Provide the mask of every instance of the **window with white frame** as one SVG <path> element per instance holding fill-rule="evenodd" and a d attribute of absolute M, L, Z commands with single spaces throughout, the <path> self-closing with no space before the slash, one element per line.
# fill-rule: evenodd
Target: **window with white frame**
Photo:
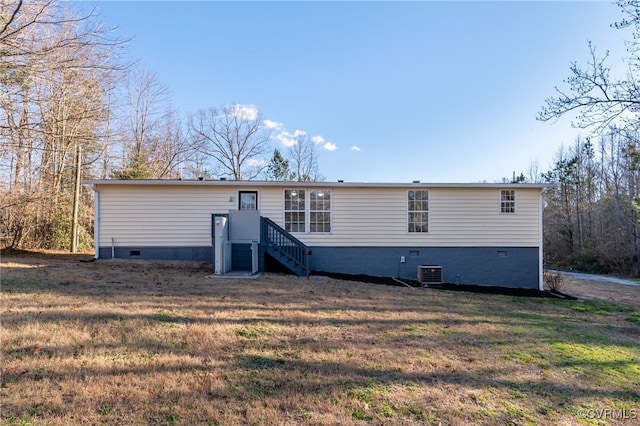
<path fill-rule="evenodd" d="M 500 205 L 501 213 L 508 214 L 512 214 L 516 212 L 516 197 L 515 190 L 510 189 L 508 190 L 501 190 Z"/>
<path fill-rule="evenodd" d="M 426 190 L 408 190 L 408 233 L 428 233 L 429 213 L 429 192 Z"/>
<path fill-rule="evenodd" d="M 325 189 L 315 189 L 309 190 L 289 189 L 284 191 L 284 206 L 285 228 L 288 232 L 301 233 L 307 232 L 314 233 L 327 233 L 331 232 L 331 190 Z"/>
<path fill-rule="evenodd" d="M 306 222 L 305 213 L 305 190 L 284 190 L 284 205 L 285 229 L 290 232 L 305 232 L 305 226 Z"/>
<path fill-rule="evenodd" d="M 309 190 L 309 231 L 313 233 L 326 233 L 331 232 L 331 191 L 323 189 L 314 190 Z"/>

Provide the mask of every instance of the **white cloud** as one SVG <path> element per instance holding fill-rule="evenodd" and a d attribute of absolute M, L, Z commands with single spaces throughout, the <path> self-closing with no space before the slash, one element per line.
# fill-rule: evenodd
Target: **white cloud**
<path fill-rule="evenodd" d="M 230 106 L 231 110 L 231 114 L 233 117 L 237 117 L 244 120 L 256 120 L 258 116 L 259 112 L 257 108 L 252 105 L 248 105 L 236 104 Z"/>
<path fill-rule="evenodd" d="M 283 123 L 270 120 L 264 120 L 263 122 L 266 127 L 272 129 L 278 129 L 283 127 Z"/>
<path fill-rule="evenodd" d="M 284 146 L 289 147 L 294 146 L 297 142 L 297 141 L 293 134 L 290 133 L 286 131 L 283 131 L 276 135 L 276 139 L 278 139 Z"/>
<path fill-rule="evenodd" d="M 354 147 L 353 145 L 350 149 L 351 151 L 355 151 L 357 152 L 361 151 L 361 148 L 359 147 L 354 145 Z"/>
<path fill-rule="evenodd" d="M 323 149 L 330 151 L 334 151 L 338 148 L 337 147 L 334 143 L 330 142 L 327 142 L 323 145 Z"/>
<path fill-rule="evenodd" d="M 296 130 L 292 133 L 285 131 L 281 131 L 276 137 L 283 145 L 287 147 L 291 147 L 297 144 L 297 138 L 306 135 L 306 132 L 303 130 Z"/>
<path fill-rule="evenodd" d="M 317 145 L 318 145 L 322 144 L 322 148 L 325 150 L 330 151 L 334 151 L 338 149 L 336 144 L 332 142 L 328 141 L 325 140 L 322 136 L 318 135 L 314 136 L 310 139 Z"/>
<path fill-rule="evenodd" d="M 268 164 L 266 161 L 257 159 L 248 159 L 247 162 L 247 166 L 252 167 L 263 167 L 267 165 Z"/>

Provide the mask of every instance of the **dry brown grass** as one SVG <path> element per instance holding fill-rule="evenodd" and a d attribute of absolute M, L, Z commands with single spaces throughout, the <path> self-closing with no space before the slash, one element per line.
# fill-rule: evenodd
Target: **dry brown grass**
<path fill-rule="evenodd" d="M 634 424 L 614 417 L 640 415 L 640 327 L 637 308 L 608 302 L 563 301 L 384 286 L 335 280 L 305 279 L 266 273 L 256 280 L 207 279 L 210 265 L 185 262 L 101 261 L 81 264 L 76 256 L 26 256 L 5 257 L 2 261 L 2 382 L 0 388 L 1 424 L 156 424 L 427 424 Z M 592 420 L 597 409 L 618 410 L 602 420 Z M 639 300 L 639 288 L 629 287 L 629 297 Z"/>

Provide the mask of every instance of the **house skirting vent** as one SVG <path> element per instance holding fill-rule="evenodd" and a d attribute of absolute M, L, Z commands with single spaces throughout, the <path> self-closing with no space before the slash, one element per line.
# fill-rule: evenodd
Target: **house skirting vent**
<path fill-rule="evenodd" d="M 443 284 L 442 275 L 442 266 L 426 265 L 419 265 L 417 271 L 418 281 L 423 284 Z"/>

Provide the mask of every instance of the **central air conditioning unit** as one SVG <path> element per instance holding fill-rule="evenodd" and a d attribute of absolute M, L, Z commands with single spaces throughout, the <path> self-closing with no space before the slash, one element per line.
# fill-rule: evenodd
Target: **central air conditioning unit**
<path fill-rule="evenodd" d="M 442 273 L 442 266 L 426 265 L 419 265 L 417 272 L 418 280 L 421 284 L 425 285 L 432 284 L 443 284 Z"/>

